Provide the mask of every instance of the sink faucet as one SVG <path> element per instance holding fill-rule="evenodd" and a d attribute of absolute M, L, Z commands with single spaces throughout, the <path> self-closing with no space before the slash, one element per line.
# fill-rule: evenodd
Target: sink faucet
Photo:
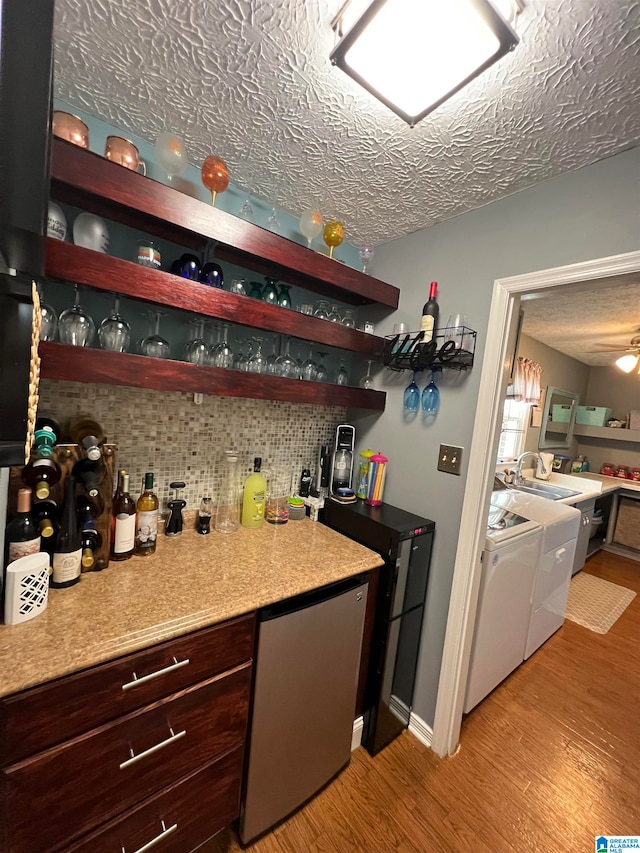
<path fill-rule="evenodd" d="M 529 456 L 535 457 L 536 463 L 536 468 L 539 464 L 541 474 L 546 474 L 547 470 L 539 453 L 531 451 L 525 451 L 516 459 L 516 465 L 514 481 L 516 485 L 520 485 L 524 484 L 524 478 L 522 474 L 522 464 L 524 459 Z"/>

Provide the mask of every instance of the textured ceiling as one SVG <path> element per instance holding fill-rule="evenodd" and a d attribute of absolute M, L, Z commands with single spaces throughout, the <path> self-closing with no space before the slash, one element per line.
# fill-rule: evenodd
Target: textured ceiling
<path fill-rule="evenodd" d="M 529 336 L 586 364 L 594 366 L 610 366 L 620 357 L 632 338 L 640 333 L 640 281 L 631 280 L 624 283 L 597 287 L 562 287 L 549 294 L 536 295 L 536 298 L 523 300 L 524 317 L 522 331 Z M 607 345 L 618 347 L 620 351 L 596 352 Z"/>
<path fill-rule="evenodd" d="M 530 0 L 515 24 L 522 41 L 514 51 L 412 129 L 328 62 L 334 38 L 330 23 L 344 0 L 56 0 L 55 94 L 64 101 L 152 142 L 164 128 L 184 133 L 191 161 L 199 165 L 207 154 L 217 153 L 229 163 L 233 182 L 295 214 L 315 205 L 326 217 L 344 220 L 349 242 L 383 242 L 441 221 L 566 171 L 576 169 L 636 144 L 640 139 L 640 4 L 631 0 Z"/>

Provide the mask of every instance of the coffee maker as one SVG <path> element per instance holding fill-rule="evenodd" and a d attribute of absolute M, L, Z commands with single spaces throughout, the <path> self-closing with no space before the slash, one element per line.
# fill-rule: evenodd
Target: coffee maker
<path fill-rule="evenodd" d="M 336 494 L 339 488 L 352 488 L 353 463 L 355 439 L 355 429 L 352 425 L 342 424 L 337 427 L 336 432 L 335 446 L 332 459 L 330 483 L 330 494 Z"/>

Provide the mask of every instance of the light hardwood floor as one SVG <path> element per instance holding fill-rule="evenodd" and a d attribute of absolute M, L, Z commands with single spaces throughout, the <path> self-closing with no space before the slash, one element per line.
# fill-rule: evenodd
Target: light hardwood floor
<path fill-rule="evenodd" d="M 586 571 L 639 593 L 607 635 L 598 635 L 567 620 L 563 628 L 466 717 L 463 725 L 460 748 L 455 755 L 442 761 L 407 732 L 373 759 L 361 748 L 354 753 L 350 766 L 307 806 L 267 836 L 248 848 L 251 853 L 426 853 L 431 850 L 458 853 L 593 852 L 595 835 L 640 835 L 640 563 L 601 552 L 589 560 Z M 229 830 L 203 847 L 199 853 L 232 853 L 241 849 Z"/>

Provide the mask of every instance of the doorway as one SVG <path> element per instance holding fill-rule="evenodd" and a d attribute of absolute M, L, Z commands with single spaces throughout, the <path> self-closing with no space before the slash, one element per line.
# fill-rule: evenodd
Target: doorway
<path fill-rule="evenodd" d="M 466 483 L 447 624 L 433 731 L 432 748 L 440 756 L 452 754 L 458 745 L 481 573 L 480 555 L 484 541 L 486 521 L 495 465 L 504 394 L 515 340 L 520 298 L 524 295 L 565 287 L 601 289 L 637 280 L 640 273 L 640 251 L 638 251 L 494 281 L 493 292 L 474 428 L 469 459 L 469 472 Z"/>

